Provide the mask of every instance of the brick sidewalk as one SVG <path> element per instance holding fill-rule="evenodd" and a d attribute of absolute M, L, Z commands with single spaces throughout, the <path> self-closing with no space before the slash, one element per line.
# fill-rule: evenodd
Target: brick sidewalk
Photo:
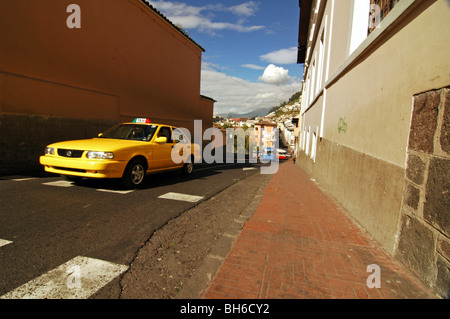
<path fill-rule="evenodd" d="M 351 299 L 394 298 L 398 299 L 413 298 L 436 298 L 436 296 L 405 270 L 402 265 L 393 259 L 312 182 L 307 174 L 298 166 L 289 161 L 281 164 L 279 170 L 272 178 L 267 187 L 263 198 L 253 217 L 248 221 L 205 295 L 206 299 L 225 298 L 245 299 L 268 298 L 282 298 L 307 299 L 318 298 L 324 299 L 339 298 Z M 366 282 L 371 273 L 367 272 L 367 265 L 376 264 L 380 267 L 381 288 L 368 288 Z"/>

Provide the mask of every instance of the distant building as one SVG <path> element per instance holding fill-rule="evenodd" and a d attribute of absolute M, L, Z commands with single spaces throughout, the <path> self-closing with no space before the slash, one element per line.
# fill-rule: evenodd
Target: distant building
<path fill-rule="evenodd" d="M 257 147 L 259 151 L 265 148 L 277 147 L 276 146 L 278 142 L 277 139 L 278 133 L 277 135 L 278 129 L 276 123 L 265 121 L 261 121 L 254 123 L 254 128 L 253 132 L 254 132 L 257 143 Z"/>
<path fill-rule="evenodd" d="M 138 117 L 146 117 L 154 121 L 187 128 L 193 133 L 194 120 L 203 120 L 203 130 L 212 126 L 214 99 L 200 95 L 201 65 L 203 48 L 149 4 L 140 0 L 76 0 L 76 6 L 68 5 L 72 2 L 57 0 L 36 1 L 22 0 L 0 1 L 0 172 L 8 173 L 23 167 L 38 166 L 38 158 L 47 144 L 62 140 L 93 137 L 112 125 Z"/>
<path fill-rule="evenodd" d="M 292 149 L 295 148 L 295 141 L 296 141 L 295 137 L 296 127 L 293 123 L 291 118 L 287 118 L 287 119 L 280 123 L 279 124 L 280 131 L 281 131 L 284 142 L 287 147 Z"/>
<path fill-rule="evenodd" d="M 448 298 L 450 287 L 450 239 L 449 189 L 450 153 L 449 96 L 450 44 L 450 3 L 445 0 L 397 0 L 393 1 L 369 0 L 301 0 L 300 8 L 298 63 L 304 64 L 303 83 L 297 161 L 327 189 L 358 222 L 368 230 L 387 252 L 394 255 L 410 268 L 422 280 Z"/>

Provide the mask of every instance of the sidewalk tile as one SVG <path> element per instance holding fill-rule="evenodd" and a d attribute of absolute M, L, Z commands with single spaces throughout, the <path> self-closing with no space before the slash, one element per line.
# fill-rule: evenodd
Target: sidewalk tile
<path fill-rule="evenodd" d="M 255 213 L 246 224 L 212 282 L 204 297 L 211 299 L 220 298 L 251 299 L 264 298 L 305 299 L 384 299 L 435 298 L 437 297 L 390 256 L 362 229 L 329 198 L 325 195 L 300 167 L 289 161 L 280 165 L 278 172 L 274 174 L 266 188 L 265 193 Z M 381 270 L 381 288 L 368 288 L 366 279 L 372 274 L 367 271 L 367 265 L 378 264 Z"/>

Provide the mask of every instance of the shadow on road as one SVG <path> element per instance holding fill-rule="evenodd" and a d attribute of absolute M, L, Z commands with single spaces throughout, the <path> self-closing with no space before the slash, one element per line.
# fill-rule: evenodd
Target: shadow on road
<path fill-rule="evenodd" d="M 179 170 L 149 174 L 146 177 L 143 184 L 135 190 L 142 190 L 167 186 L 183 183 L 193 180 L 200 179 L 205 179 L 214 175 L 220 174 L 225 170 L 229 170 L 249 168 L 259 169 L 260 164 L 240 163 L 225 163 L 221 164 L 200 164 L 196 165 L 191 175 L 185 175 Z M 116 191 L 121 191 L 125 190 L 121 183 L 120 179 L 89 179 L 85 178 L 72 183 L 79 187 L 83 187 L 95 189 L 104 189 Z"/>

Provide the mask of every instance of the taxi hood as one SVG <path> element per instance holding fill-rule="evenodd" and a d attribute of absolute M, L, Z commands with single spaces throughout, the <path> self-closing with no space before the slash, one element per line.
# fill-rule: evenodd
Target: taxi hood
<path fill-rule="evenodd" d="M 79 150 L 88 151 L 112 151 L 123 148 L 135 146 L 142 145 L 149 142 L 120 139 L 96 138 L 92 139 L 74 140 L 54 143 L 48 146 L 51 147 L 61 149 Z"/>

